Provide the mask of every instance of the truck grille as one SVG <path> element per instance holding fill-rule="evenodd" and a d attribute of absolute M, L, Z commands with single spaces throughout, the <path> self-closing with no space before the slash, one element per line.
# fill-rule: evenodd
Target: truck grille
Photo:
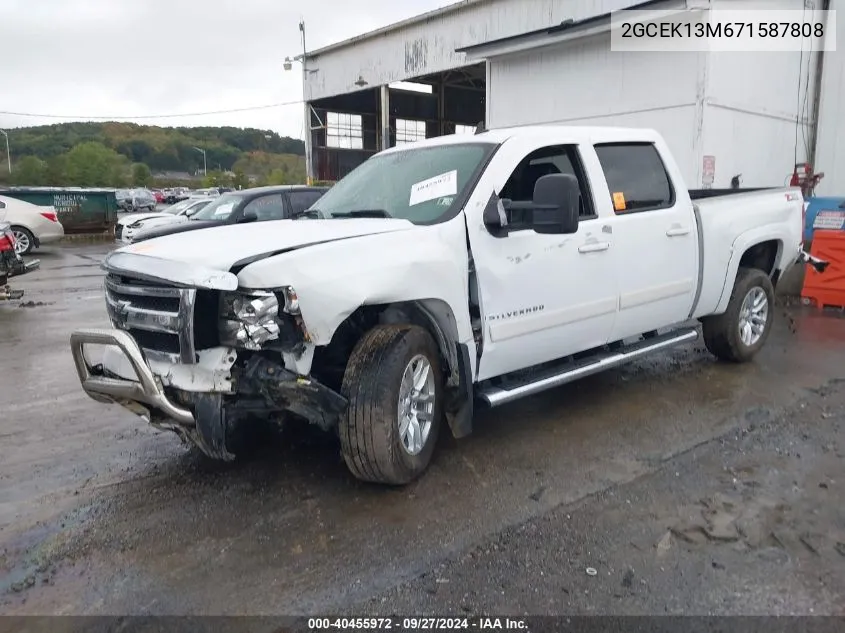
<path fill-rule="evenodd" d="M 197 363 L 194 316 L 198 290 L 194 289 L 173 287 L 116 275 L 107 275 L 105 282 L 107 311 L 114 326 L 130 333 L 145 352 L 153 359 L 164 359 L 185 364 Z"/>

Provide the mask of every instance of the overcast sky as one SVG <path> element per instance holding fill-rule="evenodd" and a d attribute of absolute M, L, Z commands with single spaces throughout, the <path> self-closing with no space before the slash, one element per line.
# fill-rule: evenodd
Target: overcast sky
<path fill-rule="evenodd" d="M 301 100 L 301 73 L 282 71 L 282 60 L 301 52 L 299 20 L 304 17 L 309 51 L 448 4 L 453 0 L 179 0 L 0 0 L 0 111 L 58 115 L 129 116 L 211 111 Z M 288 136 L 302 138 L 302 108 L 295 106 L 231 114 L 136 122 L 165 125 L 229 125 L 273 130 Z M 0 128 L 61 122 L 69 119 L 37 118 L 0 114 Z"/>

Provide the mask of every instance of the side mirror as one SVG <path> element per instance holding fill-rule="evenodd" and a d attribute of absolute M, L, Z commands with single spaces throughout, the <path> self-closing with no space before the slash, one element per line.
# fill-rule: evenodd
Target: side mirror
<path fill-rule="evenodd" d="M 482 216 L 482 220 L 489 233 L 495 237 L 503 237 L 507 235 L 507 229 L 508 221 L 500 198 L 493 192 L 486 205 Z"/>
<path fill-rule="evenodd" d="M 236 223 L 247 223 L 257 221 L 258 217 L 255 211 L 245 211 L 241 217 Z"/>
<path fill-rule="evenodd" d="M 572 234 L 577 232 L 579 220 L 580 190 L 576 176 L 566 174 L 550 174 L 540 177 L 535 183 L 532 206 L 533 210 L 532 228 L 536 232 L 542 234 Z"/>

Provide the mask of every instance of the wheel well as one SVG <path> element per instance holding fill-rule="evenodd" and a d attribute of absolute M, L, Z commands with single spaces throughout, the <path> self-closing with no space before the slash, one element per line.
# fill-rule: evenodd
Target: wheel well
<path fill-rule="evenodd" d="M 340 390 L 346 366 L 355 346 L 365 333 L 378 325 L 389 324 L 413 324 L 424 328 L 432 335 L 440 351 L 440 359 L 448 388 L 457 386 L 459 379 L 456 343 L 457 335 L 454 317 L 447 305 L 439 301 L 411 301 L 395 303 L 360 306 L 342 322 L 335 331 L 329 345 L 315 348 L 311 374 L 327 386 L 335 390 Z"/>
<path fill-rule="evenodd" d="M 771 277 L 776 271 L 774 270 L 776 259 L 781 247 L 779 240 L 769 240 L 754 245 L 748 248 L 742 256 L 740 260 L 739 267 L 754 268 L 761 270 Z"/>

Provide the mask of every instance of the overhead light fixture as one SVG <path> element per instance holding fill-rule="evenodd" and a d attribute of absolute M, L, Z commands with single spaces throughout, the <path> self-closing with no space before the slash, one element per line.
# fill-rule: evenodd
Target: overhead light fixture
<path fill-rule="evenodd" d="M 368 85 L 368 83 L 360 74 L 355 84 L 356 86 L 361 87 Z"/>

